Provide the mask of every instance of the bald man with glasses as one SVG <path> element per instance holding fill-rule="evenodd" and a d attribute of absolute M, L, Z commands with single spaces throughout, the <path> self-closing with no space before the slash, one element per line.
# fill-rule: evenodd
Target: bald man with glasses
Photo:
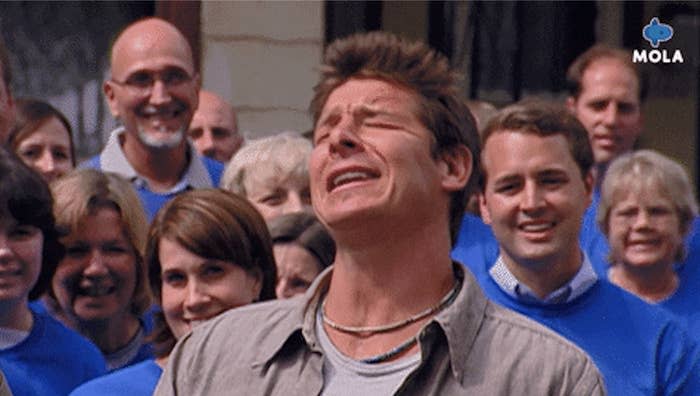
<path fill-rule="evenodd" d="M 157 18 L 148 18 L 131 24 L 119 35 L 111 50 L 111 77 L 102 85 L 111 113 L 122 124 L 111 135 L 102 152 L 86 162 L 83 166 L 117 173 L 131 180 L 141 199 L 149 219 L 153 218 L 158 209 L 174 196 L 188 189 L 217 187 L 223 170 L 223 165 L 215 160 L 200 156 L 188 142 L 186 138 L 189 125 L 197 108 L 200 78 L 195 69 L 191 48 L 183 35 L 172 24 Z"/>

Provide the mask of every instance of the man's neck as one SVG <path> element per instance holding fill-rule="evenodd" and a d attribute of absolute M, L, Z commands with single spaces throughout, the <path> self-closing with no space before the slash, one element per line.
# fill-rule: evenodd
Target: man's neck
<path fill-rule="evenodd" d="M 331 311 L 343 316 L 344 322 L 359 326 L 377 325 L 405 318 L 438 301 L 452 286 L 454 282 L 452 263 L 449 255 L 450 249 L 449 233 L 446 228 L 441 232 L 439 228 L 428 225 L 410 232 L 386 232 L 374 237 L 367 236 L 360 244 L 344 243 L 343 238 L 336 240 L 337 250 L 332 280 L 329 288 L 327 308 Z M 367 233 L 367 229 L 358 232 Z"/>
<path fill-rule="evenodd" d="M 177 184 L 180 180 L 188 165 L 190 160 L 188 153 L 186 142 L 184 141 L 176 147 L 169 149 L 154 149 L 146 146 L 128 133 L 122 134 L 120 142 L 125 156 L 130 164 L 140 176 L 147 180 L 151 189 L 156 192 L 162 192 L 167 191 Z"/>
<path fill-rule="evenodd" d="M 405 228 L 395 228 L 393 232 L 386 232 L 363 239 L 363 244 L 345 243 L 343 238 L 336 239 L 337 251 L 332 277 L 325 299 L 324 315 L 337 324 L 354 327 L 368 327 L 392 324 L 406 320 L 438 304 L 456 284 L 450 256 L 450 241 L 446 223 L 441 228 L 433 225 L 422 227 L 412 227 L 413 231 L 405 232 Z M 333 344 L 345 355 L 355 358 L 363 358 L 387 352 L 406 340 L 416 336 L 422 326 L 433 318 L 432 314 L 391 331 L 364 335 L 341 332 L 325 327 Z M 368 227 L 357 232 L 366 233 L 374 227 Z M 415 345 L 406 354 L 418 352 Z"/>
<path fill-rule="evenodd" d="M 593 167 L 594 178 L 595 182 L 595 189 L 599 192 L 604 180 L 607 170 L 610 164 L 614 159 L 607 162 L 596 162 Z"/>
<path fill-rule="evenodd" d="M 583 255 L 577 245 L 574 253 L 573 250 L 565 255 L 561 255 L 557 257 L 551 257 L 537 262 L 527 263 L 517 263 L 501 251 L 502 258 L 507 268 L 519 282 L 527 286 L 538 298 L 543 299 L 572 280 L 576 275 L 580 269 L 583 263 Z"/>

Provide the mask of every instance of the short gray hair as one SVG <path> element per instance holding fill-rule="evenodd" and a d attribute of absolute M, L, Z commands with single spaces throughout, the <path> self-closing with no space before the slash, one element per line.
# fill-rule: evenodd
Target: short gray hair
<path fill-rule="evenodd" d="M 248 141 L 233 157 L 227 165 L 221 180 L 221 188 L 246 197 L 245 181 L 252 176 L 285 175 L 298 175 L 308 179 L 308 161 L 313 148 L 311 142 L 297 132 L 287 131 L 271 136 Z"/>
<path fill-rule="evenodd" d="M 693 193 L 693 188 L 687 173 L 679 163 L 653 150 L 639 150 L 621 156 L 612 162 L 606 173 L 601 189 L 601 198 L 596 218 L 599 227 L 607 236 L 609 215 L 621 191 L 634 192 L 647 188 L 657 189 L 671 201 L 679 217 L 681 235 L 686 236 L 690 229 L 691 224 L 698 213 L 698 205 Z M 677 254 L 676 260 L 682 260 L 686 254 L 684 245 Z"/>

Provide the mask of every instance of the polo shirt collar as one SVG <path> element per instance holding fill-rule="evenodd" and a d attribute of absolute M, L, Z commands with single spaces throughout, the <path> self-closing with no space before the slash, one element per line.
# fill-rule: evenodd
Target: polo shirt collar
<path fill-rule="evenodd" d="M 120 141 L 120 136 L 126 132 L 123 126 L 122 126 L 114 130 L 111 134 L 100 156 L 100 166 L 102 170 L 117 173 L 130 180 L 147 185 L 146 181 L 141 175 L 140 176 L 129 162 L 124 153 Z M 208 188 L 215 187 L 203 162 L 203 160 L 198 154 L 192 145 L 188 141 L 187 146 L 190 160 L 187 168 L 181 179 L 173 188 L 174 191 L 180 191 L 186 188 Z"/>

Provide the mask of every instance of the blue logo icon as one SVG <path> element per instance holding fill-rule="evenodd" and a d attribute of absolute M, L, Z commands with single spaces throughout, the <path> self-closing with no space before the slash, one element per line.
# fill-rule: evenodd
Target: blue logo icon
<path fill-rule="evenodd" d="M 673 37 L 674 32 L 672 27 L 668 24 L 660 23 L 658 18 L 656 17 L 651 19 L 650 23 L 643 28 L 643 38 L 648 41 L 653 48 L 658 48 L 660 42 L 665 42 L 669 40 Z"/>

